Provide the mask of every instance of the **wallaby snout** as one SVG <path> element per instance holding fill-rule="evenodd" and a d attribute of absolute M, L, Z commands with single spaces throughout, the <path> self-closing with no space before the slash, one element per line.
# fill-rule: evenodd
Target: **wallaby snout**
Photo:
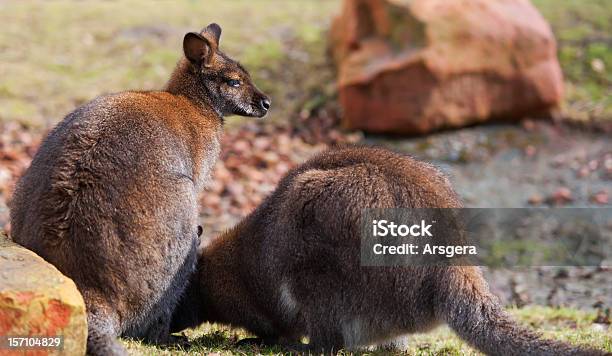
<path fill-rule="evenodd" d="M 271 102 L 268 98 L 266 98 L 261 101 L 261 105 L 263 108 L 263 109 L 267 111 L 270 108 Z"/>
<path fill-rule="evenodd" d="M 257 109 L 253 111 L 257 113 L 253 116 L 260 117 L 264 117 L 267 113 L 271 105 L 271 101 L 270 98 L 260 91 L 258 89 L 254 94 L 253 98 L 254 98 L 252 105 L 253 106 Z"/>

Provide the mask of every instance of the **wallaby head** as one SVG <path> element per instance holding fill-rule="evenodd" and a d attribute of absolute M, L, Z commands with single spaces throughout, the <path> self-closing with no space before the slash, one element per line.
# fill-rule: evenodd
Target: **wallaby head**
<path fill-rule="evenodd" d="M 189 63 L 191 73 L 197 77 L 197 84 L 201 89 L 197 94 L 215 109 L 221 116 L 236 115 L 254 117 L 262 117 L 266 115 L 271 103 L 270 99 L 255 86 L 248 72 L 236 61 L 230 58 L 219 50 L 219 42 L 221 34 L 221 27 L 213 22 L 200 32 L 190 32 L 185 35 L 183 43 L 184 54 Z"/>

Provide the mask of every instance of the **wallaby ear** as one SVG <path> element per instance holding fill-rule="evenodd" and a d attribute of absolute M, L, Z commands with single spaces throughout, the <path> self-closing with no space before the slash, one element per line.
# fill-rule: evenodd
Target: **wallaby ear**
<path fill-rule="evenodd" d="M 201 34 L 204 35 L 212 41 L 214 42 L 214 45 L 218 46 L 219 44 L 221 34 L 222 30 L 220 26 L 219 25 L 215 23 L 211 23 L 201 31 Z"/>
<path fill-rule="evenodd" d="M 202 64 L 205 66 L 209 66 L 214 52 L 208 39 L 199 34 L 194 32 L 191 32 L 186 34 L 184 38 L 183 45 L 184 53 L 186 57 L 191 63 L 198 64 Z"/>

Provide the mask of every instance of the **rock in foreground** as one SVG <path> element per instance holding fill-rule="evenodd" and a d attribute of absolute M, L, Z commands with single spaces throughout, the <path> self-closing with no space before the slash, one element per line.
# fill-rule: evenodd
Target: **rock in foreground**
<path fill-rule="evenodd" d="M 547 113 L 561 102 L 563 91 L 563 80 L 556 54 L 556 44 L 550 27 L 528 0 L 345 0 L 341 14 L 333 21 L 331 35 L 331 48 L 339 73 L 338 83 L 345 127 L 373 132 L 411 134 L 421 134 L 444 128 L 460 127 L 493 119 L 520 119 L 526 116 Z"/>
<path fill-rule="evenodd" d="M 63 350 L 58 350 L 42 348 L 20 349 L 7 352 L 6 348 L 0 350 L 0 354 L 9 354 L 21 355 L 30 353 L 40 355 L 50 354 L 81 355 L 85 354 L 87 333 L 86 313 L 83 299 L 72 280 L 64 276 L 54 267 L 32 252 L 13 243 L 0 230 L 0 336 L 63 336 Z"/>

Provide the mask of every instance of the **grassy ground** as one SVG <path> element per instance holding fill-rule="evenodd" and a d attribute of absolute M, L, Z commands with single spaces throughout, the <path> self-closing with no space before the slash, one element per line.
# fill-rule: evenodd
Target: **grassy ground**
<path fill-rule="evenodd" d="M 559 58 L 566 80 L 566 101 L 563 109 L 565 115 L 575 120 L 602 119 L 612 119 L 612 3 L 608 0 L 584 0 L 580 1 L 564 0 L 532 0 L 545 17 L 550 23 L 557 38 L 559 50 Z"/>
<path fill-rule="evenodd" d="M 592 322 L 595 318 L 595 314 L 569 309 L 556 309 L 532 306 L 520 309 L 514 309 L 510 312 L 523 324 L 535 329 L 542 333 L 545 337 L 563 340 L 570 343 L 587 345 L 612 351 L 612 330 L 603 331 L 598 329 Z M 236 347 L 237 340 L 248 336 L 244 332 L 215 325 L 206 324 L 199 329 L 186 333 L 193 345 L 188 349 L 175 348 L 163 349 L 144 345 L 136 341 L 123 341 L 131 354 L 138 355 L 191 355 L 213 353 L 220 355 L 275 355 L 284 354 L 279 347 L 263 348 L 247 346 Z M 406 355 L 481 355 L 457 337 L 446 327 L 440 327 L 432 332 L 425 334 L 411 335 L 408 339 L 408 348 L 402 351 L 385 349 L 370 350 L 352 354 L 375 355 L 387 355 L 391 354 Z M 348 355 L 352 353 L 340 351 L 338 355 Z"/>
<path fill-rule="evenodd" d="M 58 121 L 76 106 L 102 93 L 133 89 L 158 89 L 164 85 L 182 52 L 182 36 L 188 31 L 198 30 L 210 22 L 217 22 L 223 26 L 221 49 L 246 65 L 253 75 L 258 86 L 273 98 L 272 119 L 285 118 L 302 102 L 314 83 L 332 82 L 333 78 L 317 75 L 324 60 L 325 48 L 322 35 L 339 4 L 335 1 L 238 0 L 234 1 L 213 0 L 202 3 L 197 1 L 163 2 L 134 1 L 126 2 L 82 2 L 64 1 L 40 2 L 0 1 L 0 21 L 3 25 L 0 39 L 0 121 L 19 121 L 36 126 L 48 126 Z"/>
<path fill-rule="evenodd" d="M 224 29 L 221 45 L 226 52 L 242 61 L 251 71 L 259 85 L 274 98 L 272 118 L 283 120 L 304 106 L 315 105 L 333 91 L 333 78 L 324 60 L 325 44 L 324 35 L 333 14 L 339 9 L 339 0 L 286 1 L 276 0 L 210 0 L 203 5 L 196 1 L 162 2 L 151 3 L 141 0 L 125 2 L 78 2 L 66 1 L 38 2 L 0 1 L 0 8 L 0 64 L 0 121 L 18 121 L 35 126 L 48 127 L 59 120 L 76 106 L 102 93 L 131 89 L 153 89 L 162 87 L 181 52 L 181 38 L 186 31 L 198 29 L 212 21 L 220 22 Z M 612 118 L 612 36 L 612 7 L 608 0 L 533 0 L 551 24 L 559 40 L 559 54 L 567 84 L 565 115 L 575 119 Z"/>

